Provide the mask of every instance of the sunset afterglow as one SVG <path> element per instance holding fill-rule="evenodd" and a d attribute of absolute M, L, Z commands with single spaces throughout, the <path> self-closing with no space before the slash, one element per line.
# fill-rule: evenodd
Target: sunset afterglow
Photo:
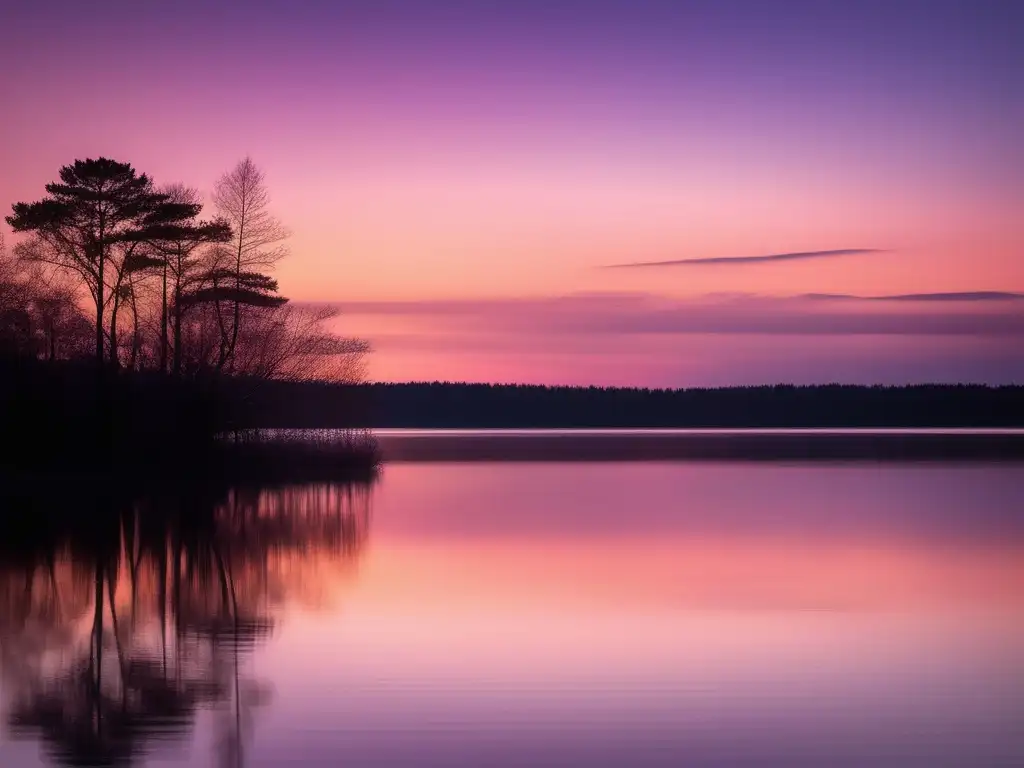
<path fill-rule="evenodd" d="M 1022 301 L 979 298 L 979 292 L 1024 292 L 1024 148 L 1020 9 L 1015 3 L 791 3 L 784 12 L 771 3 L 419 3 L 394 1 L 317 4 L 262 2 L 212 10 L 201 4 L 70 3 L 18 4 L 2 12 L 0 201 L 35 200 L 58 167 L 77 157 L 109 156 L 130 162 L 160 183 L 186 181 L 208 194 L 219 175 L 248 153 L 264 168 L 276 215 L 291 229 L 291 257 L 277 269 L 282 292 L 294 301 L 341 302 L 347 313 L 340 327 L 372 341 L 371 379 L 434 379 L 671 386 L 787 381 L 913 382 L 967 380 L 1006 383 L 1024 379 Z M 622 294 L 654 305 L 729 295 L 742 315 L 750 302 L 825 293 L 865 296 L 967 293 L 966 302 L 903 302 L 901 312 L 952 317 L 942 328 L 903 325 L 885 306 L 849 303 L 844 313 L 889 316 L 876 327 L 827 330 L 832 308 L 801 306 L 798 327 L 750 333 L 746 329 L 642 328 L 646 315 L 615 301 Z M 829 251 L 866 251 L 799 259 L 608 269 L 607 265 Z M 598 302 L 574 314 L 574 328 L 533 315 L 532 301 L 570 302 L 582 294 Z M 955 323 L 960 313 L 1006 316 L 998 329 Z M 445 317 L 453 301 L 478 303 L 468 316 Z"/>

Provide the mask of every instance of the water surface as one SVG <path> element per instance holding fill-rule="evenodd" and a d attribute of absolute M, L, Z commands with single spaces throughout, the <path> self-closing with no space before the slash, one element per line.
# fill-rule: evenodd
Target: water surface
<path fill-rule="evenodd" d="M 0 765 L 17 767 L 131 760 L 140 765 L 599 766 L 749 765 L 754 766 L 1008 766 L 1024 764 L 1019 718 L 1024 706 L 1024 480 L 1018 463 L 574 461 L 570 462 L 409 462 L 387 464 L 377 484 L 215 490 L 138 499 L 91 499 L 84 510 L 100 525 L 17 525 L 0 548 L 0 697 L 4 717 Z"/>

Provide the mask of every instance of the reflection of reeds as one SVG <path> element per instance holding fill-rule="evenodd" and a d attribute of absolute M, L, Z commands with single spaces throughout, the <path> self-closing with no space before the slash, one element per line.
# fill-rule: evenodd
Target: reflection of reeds
<path fill-rule="evenodd" d="M 134 498 L 104 494 L 99 498 L 80 488 L 53 491 L 41 488 L 27 498 L 8 498 L 7 513 L 0 521 L 0 658 L 6 686 L 12 693 L 8 721 L 14 734 L 42 739 L 54 761 L 70 764 L 126 762 L 148 750 L 154 741 L 183 736 L 191 727 L 197 707 L 224 704 L 235 714 L 223 720 L 219 751 L 237 764 L 252 708 L 268 700 L 266 688 L 245 673 L 246 655 L 273 630 L 275 607 L 294 596 L 309 601 L 310 569 L 343 568 L 357 558 L 367 537 L 371 488 L 365 483 L 222 488 L 199 487 Z"/>

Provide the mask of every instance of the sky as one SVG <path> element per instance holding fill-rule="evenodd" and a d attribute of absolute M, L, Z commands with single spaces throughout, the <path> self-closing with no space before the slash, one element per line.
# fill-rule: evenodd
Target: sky
<path fill-rule="evenodd" d="M 6 2 L 0 12 L 0 206 L 39 198 L 62 164 L 99 154 L 130 162 L 160 183 L 181 181 L 209 192 L 218 176 L 247 154 L 265 171 L 276 215 L 292 230 L 290 258 L 277 267 L 282 292 L 296 301 L 341 303 L 340 331 L 366 336 L 375 346 L 368 373 L 375 379 L 679 386 L 795 382 L 1024 381 L 1024 253 L 1024 5 L 1012 2 L 921 0 L 834 2 L 448 1 L 140 3 Z"/>

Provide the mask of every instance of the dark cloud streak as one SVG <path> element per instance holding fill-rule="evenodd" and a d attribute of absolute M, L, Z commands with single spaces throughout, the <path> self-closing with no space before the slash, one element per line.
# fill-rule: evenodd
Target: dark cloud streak
<path fill-rule="evenodd" d="M 751 256 L 733 257 L 714 257 L 647 262 L 638 262 L 606 265 L 601 268 L 607 269 L 623 269 L 707 265 L 731 265 L 830 258 L 843 256 L 868 254 L 886 252 L 882 249 L 848 248 L 842 249 L 783 253 Z"/>
<path fill-rule="evenodd" d="M 860 296 L 848 294 L 806 294 L 804 298 L 815 300 L 838 301 L 897 302 L 986 302 L 1019 301 L 1024 300 L 1024 294 L 1011 292 L 989 291 L 976 291 L 974 292 L 956 292 L 924 293 L 872 296 Z"/>

